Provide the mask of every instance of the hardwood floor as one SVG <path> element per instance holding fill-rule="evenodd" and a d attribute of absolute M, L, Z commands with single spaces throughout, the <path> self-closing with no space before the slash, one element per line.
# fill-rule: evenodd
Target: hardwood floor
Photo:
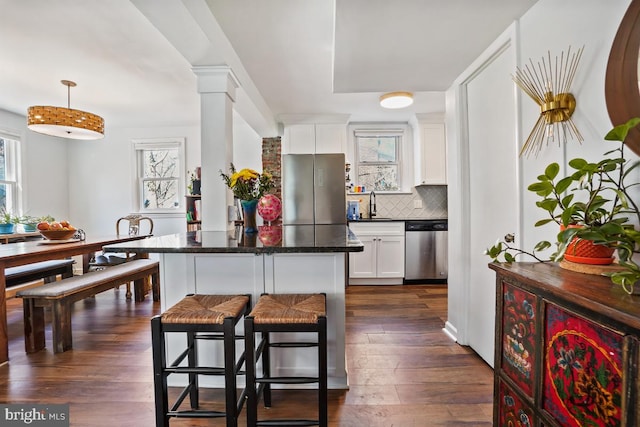
<path fill-rule="evenodd" d="M 352 286 L 347 289 L 347 361 L 350 384 L 349 391 L 329 390 L 329 418 L 331 426 L 490 426 L 492 417 L 493 371 L 474 352 L 451 341 L 442 331 L 447 309 L 446 287 L 439 285 L 412 285 L 408 286 Z M 52 354 L 49 324 L 47 330 L 47 349 L 31 356 L 24 353 L 22 309 L 21 300 L 9 300 L 8 307 L 10 362 L 0 367 L 0 403 L 70 403 L 71 426 L 109 427 L 120 426 L 154 426 L 153 387 L 149 318 L 161 310 L 150 298 L 141 303 L 126 302 L 123 287 L 118 292 L 107 292 L 75 304 L 73 318 L 73 350 L 60 354 Z M 273 408 L 264 411 L 272 417 L 309 413 L 315 417 L 315 391 L 274 391 Z M 171 426 L 223 426 L 223 420 L 172 420 Z M 222 395 L 218 390 L 207 389 L 202 392 L 202 404 L 221 407 Z M 244 426 L 243 413 L 240 425 Z"/>

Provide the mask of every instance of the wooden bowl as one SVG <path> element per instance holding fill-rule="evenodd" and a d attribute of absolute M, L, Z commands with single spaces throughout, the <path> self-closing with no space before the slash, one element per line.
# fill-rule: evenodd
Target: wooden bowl
<path fill-rule="evenodd" d="M 66 240 L 72 238 L 76 231 L 77 230 L 39 230 L 40 234 L 45 238 L 49 240 Z"/>

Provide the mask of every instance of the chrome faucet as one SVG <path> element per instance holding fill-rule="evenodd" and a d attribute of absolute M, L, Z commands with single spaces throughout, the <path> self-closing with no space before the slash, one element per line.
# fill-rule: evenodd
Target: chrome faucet
<path fill-rule="evenodd" d="M 369 205 L 369 217 L 372 218 L 376 216 L 377 215 L 376 200 L 376 196 L 374 191 L 373 190 L 370 192 Z"/>

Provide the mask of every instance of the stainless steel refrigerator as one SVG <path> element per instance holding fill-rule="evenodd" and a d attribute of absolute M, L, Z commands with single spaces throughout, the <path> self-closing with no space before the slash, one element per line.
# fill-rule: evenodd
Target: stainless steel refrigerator
<path fill-rule="evenodd" d="M 283 156 L 282 170 L 283 224 L 290 225 L 346 224 L 345 164 L 345 154 L 291 154 Z"/>

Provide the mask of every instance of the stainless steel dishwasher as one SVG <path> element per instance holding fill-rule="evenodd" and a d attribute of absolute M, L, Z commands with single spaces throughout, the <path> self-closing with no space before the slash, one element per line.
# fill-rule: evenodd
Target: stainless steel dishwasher
<path fill-rule="evenodd" d="M 409 220 L 405 222 L 405 274 L 404 283 L 446 283 L 448 273 L 447 244 L 448 222 L 444 220 Z"/>

